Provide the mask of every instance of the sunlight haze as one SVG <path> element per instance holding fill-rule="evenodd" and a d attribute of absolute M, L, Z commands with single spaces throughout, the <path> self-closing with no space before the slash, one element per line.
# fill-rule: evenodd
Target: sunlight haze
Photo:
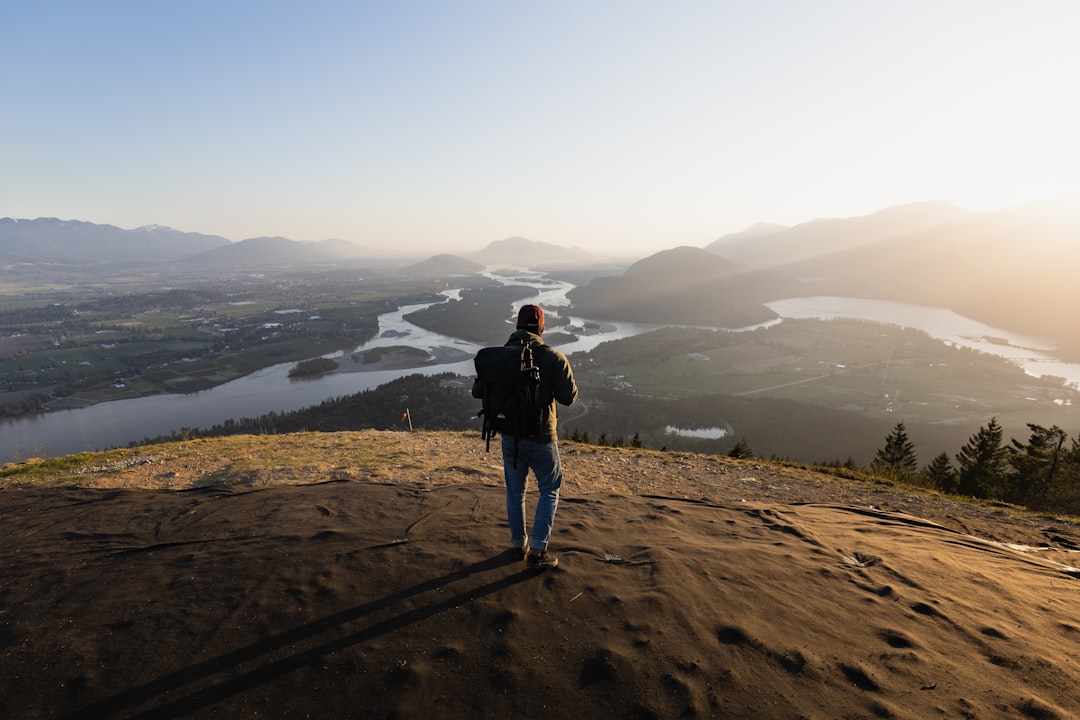
<path fill-rule="evenodd" d="M 763 221 L 791 226 L 818 218 L 865 215 L 896 204 L 939 199 L 973 211 L 1080 197 L 1080 96 L 1076 92 L 1080 6 L 1074 0 L 891 2 L 564 2 L 196 2 L 14 3 L 6 9 L 0 68 L 6 98 L 0 111 L 0 217 L 74 219 L 129 228 L 155 224 L 237 240 L 278 234 L 295 240 L 345 239 L 363 246 L 418 253 L 470 251 L 511 235 L 603 253 L 640 253 L 682 245 L 700 246 Z"/>

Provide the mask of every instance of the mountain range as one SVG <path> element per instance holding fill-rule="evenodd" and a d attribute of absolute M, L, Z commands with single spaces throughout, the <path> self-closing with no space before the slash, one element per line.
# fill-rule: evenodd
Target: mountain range
<path fill-rule="evenodd" d="M 870 216 L 813 222 L 767 233 L 726 235 L 705 248 L 718 256 L 801 282 L 803 294 L 873 298 L 945 308 L 996 327 L 1052 341 L 1071 357 L 1080 356 L 1080 338 L 1070 314 L 1080 303 L 1080 286 L 1075 277 L 1080 261 L 1080 206 L 1068 203 L 1025 206 L 990 212 L 972 213 L 938 202 L 893 207 Z"/>
<path fill-rule="evenodd" d="M 160 225 L 146 226 L 128 230 L 116 226 L 52 218 L 24 219 L 0 218 L 0 260 L 11 262 L 87 262 L 107 264 L 187 263 L 210 268 L 237 269 L 267 267 L 289 267 L 355 261 L 389 266 L 400 265 L 403 258 L 390 259 L 386 251 L 373 251 L 344 240 L 332 239 L 314 242 L 301 242 L 278 236 L 253 238 L 232 242 L 223 237 L 184 232 Z M 410 265 L 409 270 L 429 274 L 435 268 L 448 265 L 454 274 L 479 271 L 483 266 L 501 264 L 559 266 L 596 262 L 596 257 L 578 248 L 568 248 L 518 237 L 491 242 L 481 250 L 461 256 L 441 255 L 426 266 Z"/>
<path fill-rule="evenodd" d="M 224 237 L 179 231 L 165 226 L 153 225 L 127 230 L 115 226 L 52 218 L 21 220 L 3 217 L 0 221 L 0 258 L 10 261 L 33 262 L 86 262 L 112 264 L 186 263 L 210 268 L 237 269 L 267 267 L 288 267 L 364 259 L 371 253 L 363 248 L 343 240 L 325 240 L 317 242 L 300 242 L 281 237 L 260 237 L 231 242 Z"/>
<path fill-rule="evenodd" d="M 30 220 L 0 218 L 0 257 L 7 260 L 36 261 L 85 261 L 109 263 L 156 262 L 179 260 L 201 253 L 225 247 L 231 243 L 224 237 L 179 231 L 168 227 L 152 225 L 127 230 L 111 225 L 103 225 L 75 220 L 62 220 L 55 218 L 41 218 Z"/>
<path fill-rule="evenodd" d="M 870 215 L 840 219 L 819 219 L 792 227 L 762 223 L 755 225 L 743 232 L 723 237 L 705 246 L 706 250 L 750 267 L 767 268 L 786 266 L 892 238 L 902 237 L 920 231 L 942 226 L 975 214 L 943 202 L 927 202 L 890 207 Z"/>
<path fill-rule="evenodd" d="M 774 316 L 763 303 L 789 296 L 826 295 L 872 298 L 943 307 L 987 324 L 1054 342 L 1065 356 L 1080 357 L 1080 335 L 1072 326 L 1071 311 L 1080 304 L 1080 285 L 1074 278 L 1080 259 L 1080 203 L 1018 207 L 994 212 L 971 212 L 940 201 L 894 206 L 866 216 L 816 220 L 791 227 L 762 223 L 699 247 L 674 247 L 638 261 L 620 275 L 590 276 L 570 294 L 578 312 L 595 318 L 732 327 L 762 322 Z M 222 237 L 151 225 L 131 230 L 73 220 L 0 218 L 0 259 L 9 262 L 181 263 L 194 268 L 237 269 L 371 261 L 371 252 L 345 241 L 299 242 L 280 237 L 253 238 L 233 243 Z M 440 255 L 405 269 L 413 274 L 470 274 L 483 265 L 506 264 L 572 268 L 599 267 L 600 258 L 582 250 L 512 236 L 465 255 Z"/>

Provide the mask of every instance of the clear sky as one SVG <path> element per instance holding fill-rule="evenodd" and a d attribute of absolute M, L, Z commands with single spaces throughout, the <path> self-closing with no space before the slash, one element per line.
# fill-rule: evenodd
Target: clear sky
<path fill-rule="evenodd" d="M 131 228 L 151 223 L 237 239 L 278 234 L 297 240 L 341 238 L 371 247 L 466 252 L 511 235 L 598 251 L 623 246 L 631 252 L 706 243 L 761 221 L 791 225 L 817 218 L 860 215 L 905 202 L 942 199 L 975 210 L 1080 195 L 1080 3 L 1075 0 L 491 0 L 276 1 L 272 0 L 9 0 L 4 3 L 0 64 L 0 217 L 77 219 Z"/>

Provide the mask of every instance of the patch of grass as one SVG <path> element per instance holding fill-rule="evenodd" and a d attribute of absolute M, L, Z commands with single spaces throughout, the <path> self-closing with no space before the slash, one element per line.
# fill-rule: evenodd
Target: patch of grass
<path fill-rule="evenodd" d="M 131 450 L 112 450 L 99 452 L 87 452 L 51 458 L 30 458 L 18 463 L 13 463 L 0 467 L 0 479 L 13 479 L 25 482 L 55 481 L 60 476 L 73 474 L 78 471 L 93 467 L 101 467 L 116 463 L 132 455 Z"/>

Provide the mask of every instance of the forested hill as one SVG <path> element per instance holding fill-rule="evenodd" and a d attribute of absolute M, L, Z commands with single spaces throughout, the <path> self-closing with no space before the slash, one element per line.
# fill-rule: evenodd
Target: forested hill
<path fill-rule="evenodd" d="M 620 276 L 595 278 L 586 285 L 575 288 L 568 295 L 577 313 L 592 318 L 663 324 L 681 324 L 728 328 L 741 328 L 774 319 L 777 315 L 762 304 L 767 301 L 800 294 L 799 283 L 770 273 L 750 269 L 694 247 L 681 247 L 658 253 L 635 263 Z"/>
<path fill-rule="evenodd" d="M 1080 305 L 1080 283 L 1075 282 L 1075 270 L 1080 264 L 1080 211 L 1075 203 L 1049 204 L 978 213 L 963 211 L 942 203 L 923 203 L 892 208 L 864 217 L 818 220 L 798 226 L 729 236 L 706 246 L 719 257 L 805 281 L 805 294 L 874 298 L 944 308 L 995 327 L 1054 342 L 1068 358 L 1080 358 L 1080 337 L 1066 310 Z"/>

